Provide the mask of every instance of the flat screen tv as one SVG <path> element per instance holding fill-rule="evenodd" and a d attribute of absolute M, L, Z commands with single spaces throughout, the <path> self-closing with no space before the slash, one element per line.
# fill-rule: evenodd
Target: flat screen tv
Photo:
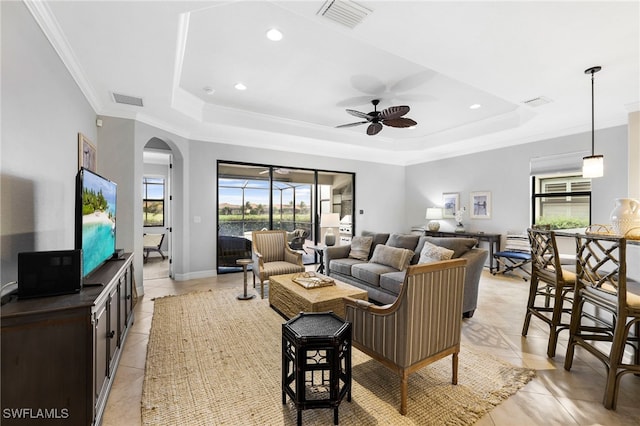
<path fill-rule="evenodd" d="M 82 276 L 86 277 L 114 255 L 115 250 L 116 236 L 116 202 L 117 184 L 85 168 L 81 168 L 77 175 L 76 190 L 76 208 L 75 249 L 82 249 Z"/>

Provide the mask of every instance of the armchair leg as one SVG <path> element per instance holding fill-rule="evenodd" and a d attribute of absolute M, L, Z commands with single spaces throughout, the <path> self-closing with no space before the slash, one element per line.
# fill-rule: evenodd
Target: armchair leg
<path fill-rule="evenodd" d="M 408 378 L 409 374 L 405 371 L 403 371 L 401 377 L 401 403 L 399 412 L 403 416 L 407 414 L 407 410 L 408 388 Z"/>
<path fill-rule="evenodd" d="M 262 299 L 264 299 L 264 280 L 261 279 L 260 282 L 261 298 Z"/>
<path fill-rule="evenodd" d="M 458 381 L 458 366 L 459 356 L 458 358 L 459 353 L 455 351 L 452 355 L 452 383 L 453 385 L 457 385 Z"/>

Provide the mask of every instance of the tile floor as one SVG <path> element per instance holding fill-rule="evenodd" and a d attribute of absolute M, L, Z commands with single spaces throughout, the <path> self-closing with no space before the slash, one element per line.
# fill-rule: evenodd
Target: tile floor
<path fill-rule="evenodd" d="M 463 341 L 516 365 L 537 369 L 537 377 L 516 394 L 487 414 L 477 424 L 484 425 L 640 425 L 640 378 L 629 374 L 622 378 L 617 411 L 604 409 L 601 402 L 604 388 L 605 366 L 583 350 L 577 347 L 572 371 L 566 372 L 563 367 L 567 336 L 566 330 L 561 333 L 556 358 L 548 360 L 546 353 L 548 335 L 545 324 L 533 317 L 527 339 L 520 336 L 528 288 L 528 283 L 517 277 L 493 276 L 484 270 L 480 285 L 479 305 L 473 318 L 464 321 L 462 333 Z M 135 322 L 129 333 L 103 418 L 103 425 L 139 425 L 141 421 L 140 406 L 146 354 L 146 348 L 153 312 L 153 298 L 162 296 L 212 288 L 233 287 L 242 290 L 242 273 L 233 273 L 210 278 L 179 282 L 167 278 L 144 281 L 145 295 L 139 299 L 135 309 Z"/>

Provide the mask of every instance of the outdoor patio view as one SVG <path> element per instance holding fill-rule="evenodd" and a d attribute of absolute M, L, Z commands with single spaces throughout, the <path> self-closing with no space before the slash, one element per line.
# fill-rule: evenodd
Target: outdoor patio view
<path fill-rule="evenodd" d="M 219 202 L 218 206 L 219 234 L 233 236 L 247 236 L 252 230 L 270 229 L 270 215 L 272 211 L 272 229 L 282 229 L 288 231 L 304 228 L 311 236 L 312 228 L 312 185 L 292 182 L 273 182 L 273 204 L 270 210 L 270 184 L 268 180 L 220 178 L 219 183 Z"/>

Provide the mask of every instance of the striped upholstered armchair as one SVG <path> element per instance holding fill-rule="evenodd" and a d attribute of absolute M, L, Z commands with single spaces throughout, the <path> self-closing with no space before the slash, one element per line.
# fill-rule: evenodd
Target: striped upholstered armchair
<path fill-rule="evenodd" d="M 264 283 L 270 276 L 300 272 L 304 272 L 305 268 L 302 262 L 302 254 L 294 251 L 289 246 L 286 237 L 286 231 L 282 230 L 273 230 L 269 231 L 256 231 L 252 232 L 253 285 L 255 289 L 256 277 L 259 279 L 261 288 L 261 297 L 264 298 Z"/>
<path fill-rule="evenodd" d="M 404 416 L 407 412 L 408 377 L 412 373 L 431 363 L 452 354 L 452 383 L 457 385 L 458 356 L 460 349 L 460 343 L 464 281 L 466 269 L 466 259 L 455 259 L 427 264 L 420 264 L 409 267 L 399 295 L 393 305 L 377 306 L 365 301 L 345 298 L 346 320 L 352 322 L 352 345 L 375 359 L 398 374 L 401 380 L 400 413 Z"/>

